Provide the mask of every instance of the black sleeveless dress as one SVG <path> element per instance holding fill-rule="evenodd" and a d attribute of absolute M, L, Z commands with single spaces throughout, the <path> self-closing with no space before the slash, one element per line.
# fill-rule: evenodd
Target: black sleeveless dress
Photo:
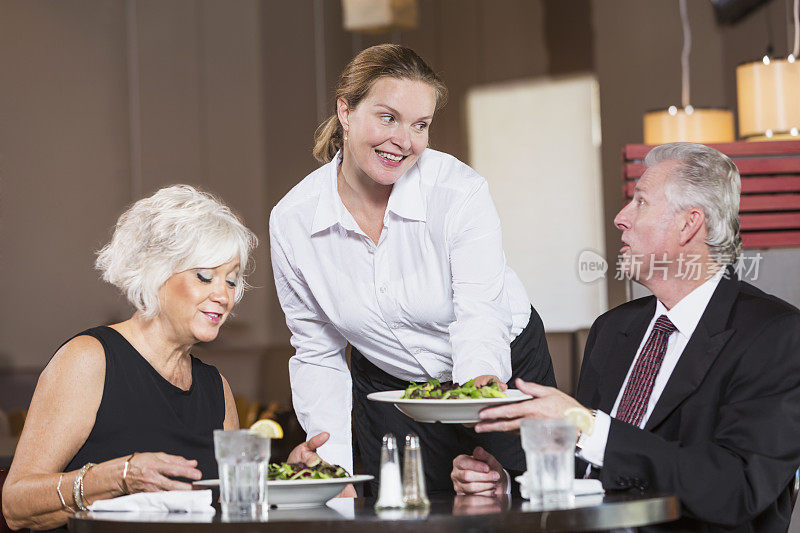
<path fill-rule="evenodd" d="M 118 332 L 110 327 L 100 326 L 85 331 L 75 336 L 89 335 L 101 341 L 105 351 L 106 367 L 103 394 L 94 425 L 86 441 L 64 470 L 72 471 L 89 462 L 98 463 L 115 458 L 127 456 L 134 452 L 163 452 L 197 460 L 204 479 L 218 478 L 218 471 L 214 453 L 213 430 L 222 429 L 225 415 L 225 403 L 221 376 L 215 367 L 204 364 L 192 355 L 192 384 L 189 390 L 185 391 L 173 385 L 159 374 L 141 354 Z"/>

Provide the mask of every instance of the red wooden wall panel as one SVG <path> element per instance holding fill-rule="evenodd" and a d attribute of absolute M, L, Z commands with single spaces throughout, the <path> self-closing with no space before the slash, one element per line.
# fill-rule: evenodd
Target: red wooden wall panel
<path fill-rule="evenodd" d="M 742 180 L 742 194 L 740 204 L 741 228 L 744 248 L 795 247 L 800 245 L 800 141 L 774 141 L 770 142 L 736 142 L 710 145 L 731 157 L 739 170 Z M 623 150 L 623 177 L 622 194 L 627 199 L 631 199 L 636 181 L 645 170 L 643 159 L 653 146 L 637 144 L 626 146 Z"/>

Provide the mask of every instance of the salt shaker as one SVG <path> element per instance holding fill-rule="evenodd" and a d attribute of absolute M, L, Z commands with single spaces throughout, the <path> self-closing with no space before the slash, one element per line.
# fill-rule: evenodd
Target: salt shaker
<path fill-rule="evenodd" d="M 405 441 L 403 477 L 403 502 L 407 508 L 427 508 L 430 504 L 426 491 L 424 472 L 419 439 L 418 435 L 412 434 L 408 434 Z"/>
<path fill-rule="evenodd" d="M 375 509 L 398 509 L 404 507 L 403 496 L 397 441 L 393 434 L 385 434 L 382 440 L 380 472 L 380 481 L 378 498 L 375 505 Z"/>

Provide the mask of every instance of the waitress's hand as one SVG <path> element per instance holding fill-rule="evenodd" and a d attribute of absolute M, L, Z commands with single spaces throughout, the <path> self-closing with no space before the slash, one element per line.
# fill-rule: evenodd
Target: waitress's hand
<path fill-rule="evenodd" d="M 313 437 L 306 442 L 299 445 L 292 450 L 287 459 L 287 463 L 302 463 L 306 465 L 319 459 L 320 459 L 316 452 L 316 450 L 328 440 L 330 435 L 326 432 L 322 432 Z"/>
<path fill-rule="evenodd" d="M 329 439 L 329 433 L 323 432 L 294 448 L 287 458 L 287 463 L 302 463 L 307 465 L 311 462 L 315 462 L 320 459 L 315 451 Z M 335 497 L 358 497 L 353 485 L 349 484 Z"/>
<path fill-rule="evenodd" d="M 508 386 L 503 382 L 495 375 L 482 375 L 474 378 L 475 385 L 479 388 L 483 386 L 488 384 L 493 381 L 499 385 L 501 391 L 507 390 Z"/>
<path fill-rule="evenodd" d="M 357 497 L 357 494 L 353 484 L 349 484 L 335 497 L 340 498 L 353 498 Z"/>

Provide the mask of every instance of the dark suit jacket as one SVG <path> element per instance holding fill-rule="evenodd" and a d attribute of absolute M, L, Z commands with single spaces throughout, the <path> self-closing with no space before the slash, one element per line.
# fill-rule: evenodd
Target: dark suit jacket
<path fill-rule="evenodd" d="M 735 278 L 730 271 L 731 279 L 722 278 L 643 430 L 612 418 L 602 469 L 598 473 L 605 490 L 625 489 L 654 490 L 677 494 L 681 504 L 682 520 L 653 529 L 661 531 L 787 531 L 791 513 L 789 483 L 800 462 L 800 311 L 785 302 Z M 576 397 L 582 404 L 609 414 L 655 310 L 656 299 L 651 296 L 624 304 L 600 316 L 593 325 L 588 338 Z"/>

